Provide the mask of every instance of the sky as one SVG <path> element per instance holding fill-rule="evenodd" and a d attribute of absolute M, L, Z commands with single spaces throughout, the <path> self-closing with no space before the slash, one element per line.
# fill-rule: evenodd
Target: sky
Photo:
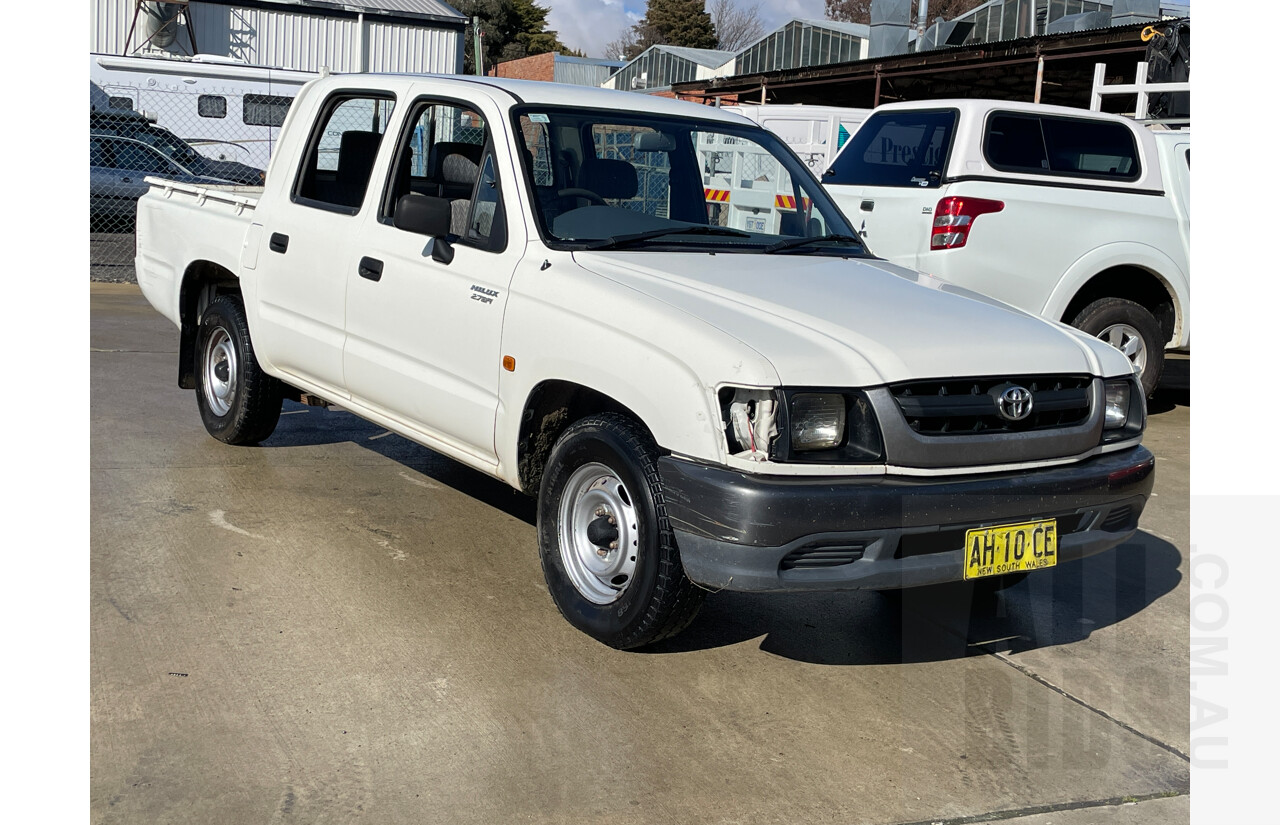
<path fill-rule="evenodd" d="M 557 31 L 561 41 L 571 48 L 583 50 L 589 57 L 605 57 L 604 46 L 615 39 L 623 29 L 639 21 L 645 14 L 646 0 L 543 0 L 538 4 L 551 8 L 548 17 L 548 28 Z M 759 0 L 760 15 L 766 31 L 772 31 L 792 18 L 821 19 L 825 14 L 825 0 Z M 739 5 L 751 6 L 757 0 L 738 0 Z"/>

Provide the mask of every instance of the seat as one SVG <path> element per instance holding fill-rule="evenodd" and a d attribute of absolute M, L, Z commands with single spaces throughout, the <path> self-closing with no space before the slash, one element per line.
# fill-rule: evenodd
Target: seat
<path fill-rule="evenodd" d="M 635 167 L 627 161 L 615 159 L 603 159 L 595 158 L 584 163 L 579 176 L 579 187 L 594 192 L 602 198 L 612 200 L 628 200 L 635 197 L 638 191 L 638 175 Z"/>
<path fill-rule="evenodd" d="M 451 218 L 451 234 L 462 236 L 466 230 L 466 223 L 471 204 L 470 198 L 479 175 L 479 165 L 463 154 L 450 154 L 443 158 L 441 171 L 446 191 L 465 192 L 463 196 L 450 198 Z"/>
<path fill-rule="evenodd" d="M 357 207 L 361 206 L 376 157 L 382 136 L 379 132 L 356 131 L 347 131 L 342 134 L 339 151 L 338 164 L 335 179 L 335 190 L 332 202 L 342 206 Z"/>

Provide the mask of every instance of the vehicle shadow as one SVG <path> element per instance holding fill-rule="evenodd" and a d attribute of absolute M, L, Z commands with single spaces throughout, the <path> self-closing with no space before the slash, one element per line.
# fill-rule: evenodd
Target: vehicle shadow
<path fill-rule="evenodd" d="M 1190 357 L 1171 357 L 1167 356 L 1160 381 L 1154 394 L 1148 400 L 1148 413 L 1154 415 L 1170 411 L 1179 406 L 1190 406 Z"/>
<path fill-rule="evenodd" d="M 1050 570 L 1039 571 L 1001 593 L 981 593 L 963 583 L 885 592 L 856 591 L 791 594 L 710 593 L 694 624 L 677 636 L 641 651 L 648 654 L 680 653 L 729 646 L 761 637 L 760 650 L 792 660 L 825 665 L 867 665 L 933 662 L 992 652 L 1017 652 L 1072 643 L 1087 638 L 1095 629 L 1113 625 L 1137 613 L 1179 585 L 1181 552 L 1171 543 L 1141 531 L 1125 544 L 1106 552 Z M 266 448 L 294 448 L 349 442 L 370 450 L 528 524 L 536 526 L 536 502 L 499 481 L 349 413 L 286 402 L 276 432 L 261 445 Z"/>
<path fill-rule="evenodd" d="M 1094 630 L 1119 623 L 1142 610 L 1179 584 L 1181 553 L 1173 544 L 1141 531 L 1125 544 L 1106 552 L 1050 570 L 1036 572 L 1022 582 L 999 593 L 985 593 L 963 583 L 909 589 L 904 591 L 795 594 L 754 594 L 721 592 L 709 595 L 700 615 L 682 634 L 645 650 L 651 653 L 674 653 L 728 646 L 762 636 L 759 649 L 792 660 L 825 665 L 871 665 L 934 662 L 994 652 L 1018 652 L 1073 643 L 1087 638 Z"/>
<path fill-rule="evenodd" d="M 394 461 L 425 476 L 531 525 L 536 525 L 536 503 L 534 499 L 515 490 L 506 484 L 410 440 L 391 433 L 379 426 L 343 410 L 312 407 L 286 400 L 276 431 L 259 446 L 267 448 L 292 448 L 351 442 Z"/>

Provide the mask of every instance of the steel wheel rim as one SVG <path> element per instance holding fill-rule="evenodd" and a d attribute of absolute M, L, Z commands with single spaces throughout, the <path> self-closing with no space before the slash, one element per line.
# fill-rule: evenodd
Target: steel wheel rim
<path fill-rule="evenodd" d="M 203 385 L 204 397 L 210 409 L 218 416 L 225 416 L 231 409 L 238 383 L 238 361 L 234 345 L 227 331 L 219 326 L 212 331 L 206 345 L 203 369 L 204 377 Z"/>
<path fill-rule="evenodd" d="M 1105 328 L 1098 334 L 1099 338 L 1124 353 L 1131 363 L 1136 374 L 1141 375 L 1145 369 L 1147 358 L 1146 345 L 1139 331 L 1130 325 L 1121 323 L 1112 325 Z"/>
<path fill-rule="evenodd" d="M 594 604 L 609 604 L 619 599 L 633 581 L 638 553 L 638 516 L 631 495 L 617 474 L 603 463 L 589 463 L 577 469 L 567 483 L 559 505 L 559 549 L 566 573 L 578 593 Z"/>

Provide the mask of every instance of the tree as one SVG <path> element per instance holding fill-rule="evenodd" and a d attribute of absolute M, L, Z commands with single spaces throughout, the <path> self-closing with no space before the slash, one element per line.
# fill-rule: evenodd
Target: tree
<path fill-rule="evenodd" d="M 735 0 L 711 0 L 708 11 L 714 23 L 720 49 L 732 51 L 736 51 L 754 42 L 766 33 L 761 21 L 758 2 L 748 7 L 736 5 Z"/>
<path fill-rule="evenodd" d="M 487 71 L 498 62 L 551 52 L 566 54 L 571 52 L 558 39 L 557 32 L 546 29 L 546 19 L 549 9 L 538 5 L 534 0 L 459 0 L 452 5 L 468 18 L 478 17 L 482 34 L 483 68 Z M 465 35 L 464 60 L 464 73 L 475 72 L 474 34 L 469 25 Z"/>
<path fill-rule="evenodd" d="M 825 0 L 827 18 L 831 20 L 869 24 L 872 0 Z M 926 11 L 927 17 L 927 25 L 931 25 L 936 17 L 942 17 L 946 20 L 950 20 L 986 2 L 986 0 L 928 0 Z M 918 15 L 918 1 L 911 4 L 910 24 L 914 25 Z"/>
<path fill-rule="evenodd" d="M 690 48 L 715 49 L 719 44 L 714 23 L 705 8 L 705 0 L 649 0 L 645 17 L 637 26 L 641 31 L 650 30 L 660 43 Z"/>
<path fill-rule="evenodd" d="M 653 45 L 672 45 L 692 48 L 715 49 L 719 47 L 715 24 L 705 8 L 705 0 L 649 0 L 645 17 L 633 26 L 623 30 L 616 39 L 605 47 L 611 58 L 620 55 L 629 61 Z"/>

